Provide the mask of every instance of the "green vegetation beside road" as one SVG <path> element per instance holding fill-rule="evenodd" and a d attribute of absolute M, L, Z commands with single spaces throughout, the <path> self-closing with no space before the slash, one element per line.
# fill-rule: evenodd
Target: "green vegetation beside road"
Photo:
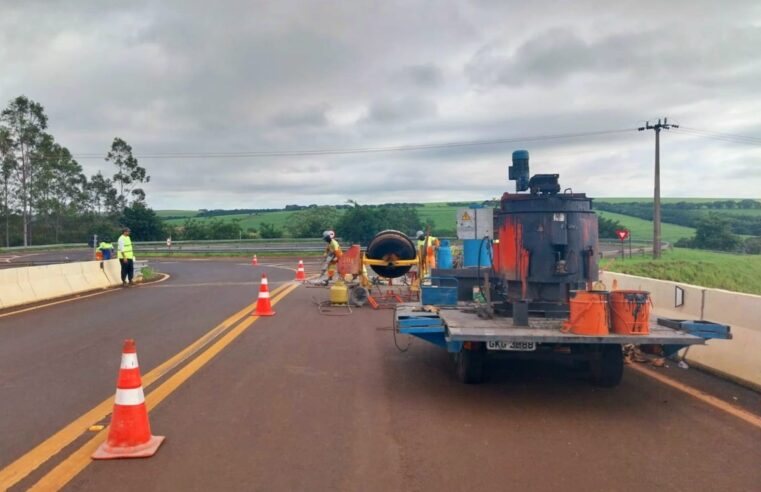
<path fill-rule="evenodd" d="M 661 222 L 689 227 L 698 227 L 701 221 L 712 215 L 718 215 L 727 223 L 731 232 L 740 235 L 761 236 L 761 202 L 753 199 L 741 199 L 735 200 L 729 199 L 700 202 L 691 202 L 687 201 L 667 202 L 661 204 Z M 595 209 L 631 216 L 651 221 L 653 217 L 653 208 L 652 201 L 611 202 L 600 199 L 595 201 Z"/>
<path fill-rule="evenodd" d="M 655 262 L 649 257 L 635 257 L 631 259 L 609 259 L 600 261 L 601 267 L 609 271 L 697 285 L 709 288 L 716 288 L 739 292 L 761 295 L 761 255 L 742 255 L 675 248 L 664 252 L 661 260 Z"/>
<path fill-rule="evenodd" d="M 247 238 L 256 237 L 268 238 L 287 237 L 318 237 L 320 229 L 336 229 L 339 236 L 343 236 L 340 226 L 344 216 L 354 205 L 326 206 L 304 206 L 289 205 L 286 209 L 274 211 L 268 209 L 233 211 L 204 211 L 170 210 L 159 212 L 175 239 L 217 239 L 239 237 Z M 761 202 L 747 199 L 686 198 L 666 198 L 664 202 L 664 220 L 662 224 L 662 239 L 672 244 L 687 247 L 753 253 L 761 252 L 761 238 L 739 234 L 736 230 L 753 231 L 761 217 Z M 627 228 L 631 233 L 634 241 L 652 241 L 653 225 L 647 213 L 652 213 L 652 200 L 648 198 L 605 198 L 594 200 L 594 209 L 601 219 L 600 226 L 600 239 L 615 239 L 615 228 Z M 441 237 L 452 237 L 456 235 L 456 209 L 467 206 L 472 202 L 438 202 L 434 203 L 371 205 L 368 209 L 398 209 L 406 207 L 416 212 L 423 228 L 430 226 L 432 234 Z M 706 235 L 698 232 L 699 228 L 709 222 L 718 233 Z M 667 220 L 671 216 L 689 221 L 689 225 L 678 225 Z M 380 228 L 394 227 L 387 220 Z M 726 237 L 719 238 L 718 231 Z M 628 213 L 618 213 L 619 209 Z"/>
<path fill-rule="evenodd" d="M 652 240 L 653 234 L 653 222 L 635 217 L 604 211 L 596 210 L 597 214 L 601 217 L 617 221 L 630 231 L 633 240 Z M 663 241 L 673 243 L 682 238 L 689 238 L 695 234 L 695 229 L 690 227 L 686 227 L 673 224 L 662 223 L 661 227 L 662 237 Z"/>

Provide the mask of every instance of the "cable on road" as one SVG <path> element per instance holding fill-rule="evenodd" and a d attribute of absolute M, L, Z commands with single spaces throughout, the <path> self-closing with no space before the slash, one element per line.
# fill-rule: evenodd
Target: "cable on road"
<path fill-rule="evenodd" d="M 313 303 L 317 306 L 319 314 L 325 316 L 347 316 L 353 314 L 350 304 L 342 305 L 336 305 L 332 304 L 329 300 L 322 301 L 318 301 L 314 296 L 312 298 Z M 343 308 L 345 307 L 348 312 L 337 312 L 332 309 L 335 308 Z"/>
<path fill-rule="evenodd" d="M 392 332 L 394 344 L 399 352 L 404 353 L 408 351 L 411 346 L 413 341 L 413 337 L 408 336 L 408 342 L 406 347 L 402 348 L 399 344 L 397 338 L 398 325 L 397 324 L 396 316 L 394 316 L 393 327 Z"/>

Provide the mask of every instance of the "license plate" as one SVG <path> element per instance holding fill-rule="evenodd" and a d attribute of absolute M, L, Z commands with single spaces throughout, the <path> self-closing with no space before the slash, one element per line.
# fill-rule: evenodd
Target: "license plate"
<path fill-rule="evenodd" d="M 519 342 L 497 341 L 487 341 L 487 350 L 514 351 L 536 351 L 536 342 Z"/>

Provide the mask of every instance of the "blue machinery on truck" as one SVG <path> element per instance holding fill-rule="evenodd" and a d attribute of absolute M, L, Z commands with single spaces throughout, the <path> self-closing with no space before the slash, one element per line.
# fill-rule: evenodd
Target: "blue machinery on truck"
<path fill-rule="evenodd" d="M 465 383 L 479 383 L 484 379 L 486 357 L 552 358 L 563 357 L 589 366 L 592 383 L 608 387 L 619 384 L 623 373 L 623 345 L 657 346 L 665 355 L 672 355 L 682 348 L 711 339 L 730 339 L 729 326 L 706 322 L 660 319 L 653 323 L 646 320 L 643 332 L 582 334 L 564 329 L 576 295 L 580 292 L 607 295 L 599 290 L 597 259 L 599 255 L 597 218 L 592 208 L 592 200 L 584 194 L 561 189 L 557 174 L 540 174 L 529 177 L 529 156 L 527 150 L 513 152 L 513 164 L 509 170 L 509 179 L 516 181 L 516 193 L 504 193 L 493 217 L 493 238 L 491 266 L 465 269 L 433 270 L 431 285 L 422 285 L 422 302 L 398 305 L 395 314 L 395 332 L 412 335 L 446 349 L 455 355 L 458 377 Z M 368 246 L 365 262 L 381 276 L 393 278 L 403 275 L 420 260 L 411 241 L 403 234 L 393 231 L 383 231 Z M 484 303 L 472 303 L 472 288 L 476 284 L 485 295 Z M 439 304 L 433 310 L 425 304 Z"/>

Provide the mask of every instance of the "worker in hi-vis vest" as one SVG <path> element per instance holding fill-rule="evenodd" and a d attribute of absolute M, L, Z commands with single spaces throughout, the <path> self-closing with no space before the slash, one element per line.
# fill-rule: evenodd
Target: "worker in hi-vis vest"
<path fill-rule="evenodd" d="M 117 256 L 121 265 L 121 278 L 123 286 L 132 285 L 133 283 L 134 269 L 134 256 L 132 242 L 130 236 L 130 228 L 125 227 L 117 242 Z"/>
<path fill-rule="evenodd" d="M 417 231 L 416 238 L 417 236 L 417 250 L 420 255 L 424 247 L 425 249 L 426 263 L 429 270 L 435 268 L 436 268 L 436 253 L 439 249 L 440 243 L 439 239 L 433 236 L 429 235 L 426 241 L 426 234 L 422 231 Z"/>
<path fill-rule="evenodd" d="M 342 251 L 338 242 L 335 238 L 335 232 L 331 230 L 326 230 L 323 234 L 323 240 L 328 243 L 325 249 L 322 273 L 323 275 L 327 270 L 327 276 L 326 283 L 333 279 L 337 268 L 338 259 L 342 256 Z"/>
<path fill-rule="evenodd" d="M 97 249 L 101 252 L 103 260 L 110 260 L 111 258 L 112 252 L 114 248 L 112 242 L 103 240 L 99 245 Z"/>

